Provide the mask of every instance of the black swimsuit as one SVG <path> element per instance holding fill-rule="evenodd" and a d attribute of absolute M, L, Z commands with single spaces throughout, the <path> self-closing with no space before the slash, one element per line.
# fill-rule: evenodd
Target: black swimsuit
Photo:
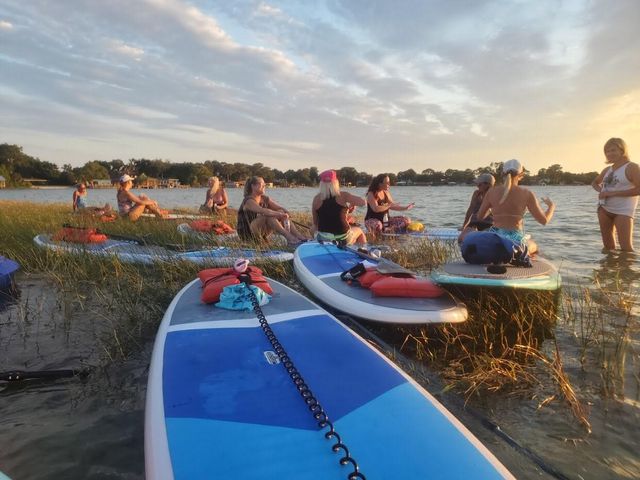
<path fill-rule="evenodd" d="M 253 221 L 258 217 L 258 213 L 248 210 L 244 208 L 246 201 L 253 197 L 245 197 L 242 202 L 237 212 L 237 225 L 236 229 L 239 237 L 244 240 L 253 240 L 254 238 L 250 226 Z M 263 195 L 261 200 L 259 206 L 263 208 L 268 208 L 269 202 L 269 197 Z"/>

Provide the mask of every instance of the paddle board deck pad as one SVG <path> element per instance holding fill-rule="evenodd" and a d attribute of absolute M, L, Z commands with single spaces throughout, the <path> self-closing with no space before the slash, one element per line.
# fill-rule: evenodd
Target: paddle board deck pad
<path fill-rule="evenodd" d="M 421 324 L 465 321 L 467 317 L 467 309 L 448 294 L 435 298 L 373 297 L 370 290 L 349 284 L 341 279 L 340 275 L 345 271 L 364 261 L 365 266 L 376 266 L 377 262 L 373 259 L 365 260 L 352 250 L 342 249 L 330 243 L 305 242 L 294 251 L 294 267 L 297 278 L 316 298 L 336 309 L 352 316 L 379 322 L 399 324 Z"/>
<path fill-rule="evenodd" d="M 382 237 L 386 239 L 401 240 L 414 240 L 451 241 L 456 240 L 460 234 L 460 231 L 455 228 L 430 228 L 420 232 L 390 233 L 382 233 Z"/>
<path fill-rule="evenodd" d="M 14 274 L 19 268 L 19 264 L 12 260 L 0 255 L 0 290 L 10 289 L 13 283 Z"/>
<path fill-rule="evenodd" d="M 125 240 L 117 240 L 109 239 L 102 243 L 83 244 L 60 241 L 54 241 L 49 234 L 42 234 L 34 237 L 34 242 L 39 246 L 59 252 L 77 254 L 90 254 L 98 256 L 115 256 L 124 262 L 151 264 L 158 261 L 163 262 L 188 261 L 194 263 L 218 266 L 232 266 L 235 260 L 239 258 L 245 258 L 253 262 L 267 261 L 281 262 L 293 259 L 293 253 L 276 250 L 267 250 L 263 251 L 231 247 L 217 247 L 194 251 L 177 251 L 168 249 L 161 246 L 141 245 Z"/>
<path fill-rule="evenodd" d="M 180 223 L 177 227 L 178 232 L 188 237 L 197 238 L 201 240 L 208 241 L 214 240 L 222 242 L 227 241 L 239 241 L 239 238 L 237 232 L 226 234 L 217 235 L 217 234 L 206 232 L 200 232 L 192 229 L 188 223 Z"/>
<path fill-rule="evenodd" d="M 519 267 L 508 265 L 504 265 L 504 273 L 491 273 L 496 271 L 495 266 L 469 264 L 463 261 L 452 262 L 444 264 L 439 270 L 432 273 L 431 278 L 440 285 L 457 285 L 485 287 L 499 287 L 519 289 L 546 290 L 558 290 L 561 285 L 561 277 L 556 267 L 549 261 L 540 257 L 532 258 L 532 268 Z"/>
<path fill-rule="evenodd" d="M 200 302 L 201 285 L 196 279 L 180 291 L 169 306 L 156 336 L 149 373 L 145 415 L 145 468 L 147 480 L 249 479 L 308 480 L 346 479 L 353 470 L 352 465 L 340 466 L 344 451 L 333 452 L 331 447 L 337 441 L 325 439 L 326 429 L 320 429 L 253 312 L 223 310 Z M 363 475 L 368 479 L 481 479 L 514 478 L 498 460 L 454 417 L 426 391 L 367 342 L 308 299 L 280 283 L 269 280 L 274 290 L 273 298 L 262 309 L 276 337 L 315 397 L 326 411 Z"/>

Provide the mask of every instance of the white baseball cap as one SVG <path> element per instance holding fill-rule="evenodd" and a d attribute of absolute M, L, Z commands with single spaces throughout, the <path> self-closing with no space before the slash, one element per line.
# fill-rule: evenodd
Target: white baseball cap
<path fill-rule="evenodd" d="M 119 183 L 123 184 L 124 183 L 135 180 L 134 179 L 134 178 L 127 174 L 125 174 L 120 177 Z"/>
<path fill-rule="evenodd" d="M 523 171 L 523 167 L 521 163 L 516 159 L 512 159 L 505 162 L 504 161 L 503 168 L 503 173 L 507 173 L 512 172 L 519 174 Z"/>

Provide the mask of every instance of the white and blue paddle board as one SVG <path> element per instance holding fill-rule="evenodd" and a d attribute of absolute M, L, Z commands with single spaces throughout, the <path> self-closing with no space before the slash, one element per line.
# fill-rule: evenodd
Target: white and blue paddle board
<path fill-rule="evenodd" d="M 316 298 L 336 309 L 352 316 L 379 322 L 401 324 L 455 323 L 466 321 L 468 313 L 465 306 L 455 300 L 448 294 L 435 298 L 375 297 L 370 290 L 349 284 L 341 279 L 340 275 L 364 260 L 350 249 L 341 249 L 330 243 L 307 242 L 299 246 L 294 253 L 294 267 L 297 278 Z M 365 260 L 365 265 L 375 266 L 376 262 L 372 260 Z"/>
<path fill-rule="evenodd" d="M 150 366 L 145 410 L 145 447 L 146 479 L 151 480 L 204 480 L 217 479 L 312 480 L 345 479 L 353 470 L 351 466 L 341 466 L 339 460 L 344 454 L 331 451 L 335 440 L 327 440 L 263 331 L 253 312 L 223 310 L 200 302 L 201 282 L 196 279 L 181 290 L 169 306 L 157 333 Z M 327 312 L 295 291 L 270 279 L 274 292 L 273 298 L 262 309 L 277 338 L 332 421 L 366 479 L 483 479 L 514 478 L 502 464 L 453 416 L 426 391 L 389 360 Z"/>
<path fill-rule="evenodd" d="M 197 238 L 201 240 L 208 241 L 214 240 L 219 242 L 230 241 L 239 241 L 239 237 L 236 231 L 228 234 L 223 234 L 219 235 L 209 232 L 200 232 L 192 229 L 188 223 L 180 223 L 177 227 L 177 231 L 183 235 L 188 237 Z"/>
<path fill-rule="evenodd" d="M 451 262 L 445 264 L 431 275 L 432 280 L 440 285 L 461 286 L 542 290 L 552 291 L 560 288 L 562 280 L 557 268 L 549 261 L 539 256 L 531 260 L 532 268 L 504 265 L 504 273 L 497 273 L 487 265 L 477 265 L 469 264 L 463 261 Z"/>
<path fill-rule="evenodd" d="M 99 256 L 115 256 L 124 262 L 150 264 L 156 262 L 164 262 L 187 261 L 199 264 L 218 266 L 232 266 L 236 258 L 245 258 L 255 262 L 262 261 L 281 262 L 293 259 L 293 253 L 277 250 L 260 250 L 231 247 L 215 247 L 192 251 L 174 251 L 160 246 L 146 245 L 141 245 L 125 240 L 109 239 L 101 243 L 76 243 L 53 240 L 50 234 L 40 234 L 34 238 L 34 242 L 41 247 L 64 253 L 79 254 L 89 254 Z"/>

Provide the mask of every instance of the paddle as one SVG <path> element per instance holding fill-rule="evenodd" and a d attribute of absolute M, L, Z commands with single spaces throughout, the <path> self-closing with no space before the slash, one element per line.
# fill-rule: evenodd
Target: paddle
<path fill-rule="evenodd" d="M 152 240 L 145 236 L 141 237 L 132 237 L 114 234 L 102 231 L 99 233 L 103 233 L 111 239 L 116 240 L 132 243 L 142 246 L 156 246 L 165 248 L 171 250 L 185 252 L 195 251 L 202 250 L 202 248 L 188 248 L 183 245 L 179 244 L 169 244 L 161 242 L 157 242 Z"/>
<path fill-rule="evenodd" d="M 0 381 L 11 382 L 35 379 L 42 379 L 47 378 L 51 379 L 62 378 L 68 378 L 76 376 L 85 376 L 89 373 L 89 369 L 66 369 L 62 370 L 27 371 L 12 371 L 0 373 Z"/>
<path fill-rule="evenodd" d="M 309 226 L 303 223 L 295 221 L 296 220 L 290 219 L 289 219 L 291 222 L 297 226 L 302 227 L 310 231 L 311 231 L 311 226 Z"/>
<path fill-rule="evenodd" d="M 403 274 L 413 276 L 413 277 L 418 276 L 416 272 L 408 269 L 388 259 L 375 255 L 371 255 L 372 251 L 362 247 L 347 246 L 343 247 L 339 247 L 357 254 L 362 258 L 368 259 L 377 262 L 376 270 L 383 274 Z"/>

